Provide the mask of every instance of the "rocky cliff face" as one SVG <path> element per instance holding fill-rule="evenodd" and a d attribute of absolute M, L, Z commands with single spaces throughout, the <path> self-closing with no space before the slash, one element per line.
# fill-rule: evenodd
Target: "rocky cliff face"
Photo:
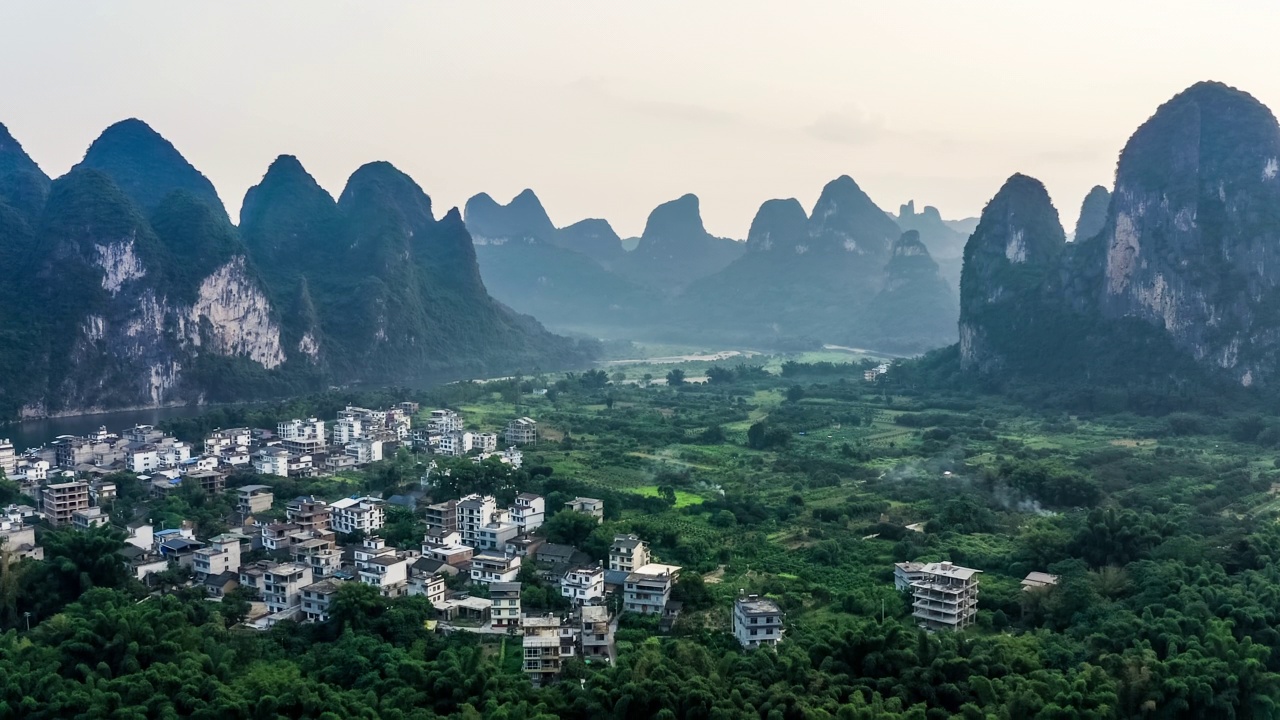
<path fill-rule="evenodd" d="M 984 210 L 977 227 L 966 246 L 961 283 L 959 333 L 961 365 L 966 368 L 988 371 L 1002 367 L 1017 338 L 1035 318 L 1029 311 L 1037 302 L 1057 267 L 1065 246 L 1065 236 L 1058 215 L 1043 185 L 1033 178 L 1017 174 L 1008 179 Z"/>
<path fill-rule="evenodd" d="M 93 170 L 77 169 L 53 183 L 31 251 L 25 255 L 21 279 L 28 307 L 14 319 L 32 328 L 28 346 L 13 355 L 5 353 L 0 362 L 22 367 L 19 391 L 6 398 L 5 414 L 12 415 L 20 404 L 23 415 L 167 404 L 201 399 L 206 390 L 188 374 L 209 356 L 236 359 L 268 371 L 284 362 L 275 312 L 239 245 L 223 246 L 205 236 L 209 219 L 226 234 L 221 240 L 235 240 L 231 229 L 213 208 L 180 193 L 166 199 L 154 225 L 107 175 Z M 172 246 L 192 248 L 193 257 L 175 253 Z"/>
<path fill-rule="evenodd" d="M 1047 198 L 1024 197 L 1022 213 L 1043 216 L 1037 228 L 988 226 L 1009 214 L 993 201 L 966 249 L 965 283 L 962 287 L 961 354 L 966 367 L 982 370 L 1000 366 L 1007 354 L 991 337 L 1021 334 L 1026 344 L 1026 325 L 1054 324 L 1057 334 L 1041 333 L 1041 355 L 1062 357 L 1093 346 L 1094 364 L 1143 336 L 1148 356 L 1127 358 L 1130 371 L 1152 366 L 1162 353 L 1186 359 L 1202 370 L 1247 386 L 1274 379 L 1280 342 L 1280 128 L 1271 112 L 1249 95 L 1218 83 L 1199 83 L 1165 103 L 1136 131 L 1120 155 L 1114 188 L 1102 230 L 1058 253 L 1057 232 L 1047 218 Z M 1017 257 L 1030 272 L 1019 276 L 1005 272 Z M 1030 363 L 1018 363 L 1022 370 L 1034 370 Z"/>
<path fill-rule="evenodd" d="M 1133 135 L 1120 157 L 1112 206 L 1100 241 L 1105 252 L 1100 304 L 1105 317 L 1136 317 L 1164 329 L 1176 344 L 1202 363 L 1217 366 L 1247 385 L 1275 371 L 1275 351 L 1280 340 L 1276 299 L 1280 270 L 1280 130 L 1272 113 L 1249 95 L 1216 83 L 1201 83 L 1169 100 Z"/>
<path fill-rule="evenodd" d="M 593 349 L 549 334 L 535 322 L 500 305 L 487 296 L 476 265 L 473 244 L 456 210 L 435 221 L 429 199 L 413 181 L 386 163 L 372 163 L 355 172 L 339 203 L 322 190 L 294 158 L 282 155 L 245 199 L 242 218 L 248 245 L 228 219 L 210 184 L 165 140 L 139 121 L 126 121 L 104 131 L 78 167 L 40 191 L 41 175 L 6 131 L 0 132 L 0 176 L 28 178 L 22 185 L 0 183 L 0 333 L 0 418 L 278 395 L 316 389 L 333 380 L 404 381 L 428 379 L 447 373 L 494 372 L 582 363 Z M 37 188 L 19 197 L 37 202 L 36 212 L 15 209 L 2 192 L 9 187 Z"/>
<path fill-rule="evenodd" d="M 1089 192 L 1082 203 L 1081 209 L 1073 237 L 1073 242 L 1083 242 L 1091 239 L 1104 229 L 1107 218 L 1107 214 L 1111 198 L 1110 192 L 1102 186 L 1094 186 Z"/>

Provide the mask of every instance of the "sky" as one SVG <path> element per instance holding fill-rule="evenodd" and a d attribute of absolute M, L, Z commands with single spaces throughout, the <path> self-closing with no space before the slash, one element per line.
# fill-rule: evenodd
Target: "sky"
<path fill-rule="evenodd" d="M 0 119 L 50 176 L 66 173 L 105 126 L 131 116 L 147 121 L 211 179 L 234 218 L 244 195 L 278 154 L 294 154 L 334 196 L 362 163 L 386 159 L 416 179 L 432 198 L 437 217 L 481 190 L 504 203 L 525 187 L 533 188 L 560 227 L 587 217 L 605 217 L 623 237 L 639 234 L 652 207 L 691 191 L 699 196 L 706 228 L 714 234 L 743 238 L 761 202 L 794 196 L 810 209 L 827 181 L 847 173 L 887 212 L 912 199 L 954 218 L 977 215 L 1007 177 L 1018 171 L 1044 181 L 1069 231 L 1090 186 L 1112 184 L 1117 155 L 1130 134 L 1163 102 L 1196 81 L 1213 78 L 1244 90 L 1280 109 L 1280 76 L 1274 63 L 1280 2 L 993 2 L 662 0 L 641 3 L 499 2 L 221 0 L 215 3 L 118 0 L 108 3 L 0 1 Z"/>

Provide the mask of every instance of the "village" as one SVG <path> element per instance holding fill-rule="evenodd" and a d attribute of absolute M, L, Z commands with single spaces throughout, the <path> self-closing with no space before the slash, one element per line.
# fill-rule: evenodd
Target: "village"
<path fill-rule="evenodd" d="M 605 503 L 599 498 L 575 497 L 560 508 L 548 508 L 544 496 L 522 491 L 504 508 L 493 495 L 470 494 L 444 499 L 430 480 L 437 462 L 428 462 L 417 497 L 365 495 L 326 499 L 311 495 L 277 498 L 270 483 L 228 485 L 228 478 L 249 468 L 262 479 L 314 477 L 362 468 L 393 455 L 400 448 L 439 457 L 469 456 L 475 464 L 491 459 L 516 469 L 524 463 L 521 448 L 538 442 L 538 422 L 528 416 L 511 419 L 502 433 L 505 449 L 499 450 L 498 433 L 465 430 L 463 416 L 448 408 L 421 413 L 416 404 L 407 402 L 382 410 L 348 406 L 331 422 L 312 417 L 281 422 L 274 429 L 234 428 L 210 431 L 199 448 L 145 424 L 114 433 L 102 428 L 88 436 L 61 436 L 48 446 L 17 452 L 9 440 L 0 440 L 0 471 L 38 504 L 12 504 L 0 518 L 0 547 L 9 562 L 43 559 L 36 528 L 87 530 L 110 525 L 121 473 L 128 473 L 156 501 L 181 490 L 234 497 L 226 532 L 199 538 L 190 520 L 162 528 L 140 516 L 117 528 L 127 535 L 120 557 L 133 577 L 146 584 L 176 569 L 213 602 L 232 596 L 253 598 L 241 626 L 262 631 L 284 621 L 319 623 L 330 620 L 330 606 L 345 582 L 372 586 L 384 598 L 424 596 L 437 612 L 436 631 L 520 637 L 526 673 L 535 684 L 555 679 L 568 658 L 611 663 L 617 658 L 614 637 L 621 614 L 657 617 L 660 628 L 670 629 L 682 608 L 671 596 L 682 567 L 657 561 L 645 539 L 630 533 L 614 537 L 606 560 L 596 561 L 576 546 L 548 542 L 540 530 L 551 513 L 570 512 L 603 523 Z M 745 649 L 774 645 L 784 637 L 783 613 L 776 601 L 740 592 L 732 612 L 733 634 Z M 412 506 L 427 528 L 418 546 L 394 548 L 381 537 L 390 505 Z M 558 592 L 567 611 L 533 610 L 522 605 L 522 569 Z"/>

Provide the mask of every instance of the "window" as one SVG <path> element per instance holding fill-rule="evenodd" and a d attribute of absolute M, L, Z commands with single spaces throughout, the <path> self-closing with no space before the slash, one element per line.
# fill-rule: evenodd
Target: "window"
<path fill-rule="evenodd" d="M 751 629 L 750 631 L 750 635 L 752 636 L 756 636 L 759 630 L 755 629 Z"/>

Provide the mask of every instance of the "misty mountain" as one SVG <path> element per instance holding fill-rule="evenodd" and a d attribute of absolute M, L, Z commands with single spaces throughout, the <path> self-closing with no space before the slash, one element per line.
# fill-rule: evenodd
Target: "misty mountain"
<path fill-rule="evenodd" d="M 616 271 L 640 284 L 666 292 L 676 292 L 698 279 L 709 276 L 723 269 L 745 252 L 744 244 L 730 239 L 713 236 L 705 230 L 700 214 L 699 198 L 692 194 L 687 194 L 679 198 L 660 205 L 651 212 L 636 248 L 618 261 Z"/>

